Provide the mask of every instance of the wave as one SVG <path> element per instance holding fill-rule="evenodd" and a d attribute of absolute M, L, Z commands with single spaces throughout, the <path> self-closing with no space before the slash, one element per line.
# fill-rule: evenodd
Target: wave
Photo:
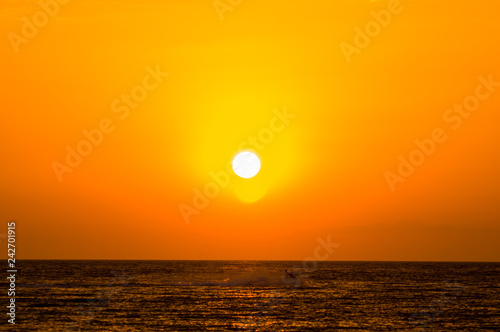
<path fill-rule="evenodd" d="M 229 277 L 221 281 L 188 282 L 178 282 L 174 285 L 179 286 L 222 286 L 220 287 L 229 286 L 301 286 L 305 285 L 305 281 L 298 279 L 285 279 L 274 277 L 265 276 L 261 275 L 262 276 L 251 276 L 241 277 L 233 279 L 229 278 Z"/>
<path fill-rule="evenodd" d="M 222 280 L 200 281 L 174 281 L 162 283 L 158 283 L 130 282 L 110 284 L 57 284 L 19 284 L 18 287 L 23 288 L 99 288 L 130 287 L 146 287 L 179 286 L 183 287 L 196 286 L 216 286 L 223 287 L 264 286 L 288 286 L 295 287 L 302 286 L 307 286 L 306 281 L 299 278 L 297 279 L 284 279 L 279 276 L 273 275 L 249 275 L 245 276 L 229 277 Z"/>

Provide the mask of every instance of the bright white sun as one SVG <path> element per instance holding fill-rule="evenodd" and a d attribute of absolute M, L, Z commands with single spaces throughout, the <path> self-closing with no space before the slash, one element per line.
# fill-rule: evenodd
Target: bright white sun
<path fill-rule="evenodd" d="M 261 167 L 261 163 L 257 155 L 249 151 L 245 151 L 240 153 L 235 156 L 232 162 L 232 167 L 234 171 L 239 177 L 244 178 L 251 178 L 257 175 Z"/>

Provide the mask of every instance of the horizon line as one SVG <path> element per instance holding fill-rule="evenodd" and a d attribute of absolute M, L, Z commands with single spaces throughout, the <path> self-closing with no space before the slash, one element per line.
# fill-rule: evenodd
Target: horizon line
<path fill-rule="evenodd" d="M 41 258 L 24 258 L 22 259 L 16 259 L 19 261 L 52 261 L 56 260 L 61 261 L 191 261 L 195 262 L 204 261 L 242 261 L 253 262 L 257 261 L 270 262 L 296 262 L 305 261 L 302 259 L 298 260 L 290 259 L 87 259 L 69 259 L 47 258 L 39 259 Z M 429 260 L 410 260 L 406 261 L 400 260 L 322 260 L 316 262 L 371 262 L 388 263 L 392 262 L 397 263 L 500 263 L 500 261 L 483 261 L 479 260 L 475 261 L 463 261 L 459 260 L 453 261 L 443 261 L 437 260 L 433 261 Z"/>

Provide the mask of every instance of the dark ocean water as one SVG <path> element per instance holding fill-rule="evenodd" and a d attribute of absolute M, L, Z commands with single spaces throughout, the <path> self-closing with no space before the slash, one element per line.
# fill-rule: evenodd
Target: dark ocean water
<path fill-rule="evenodd" d="M 500 331 L 500 263 L 411 263 L 389 262 L 321 262 L 304 268 L 302 262 L 270 261 L 21 261 L 18 265 L 20 272 L 17 282 L 16 300 L 17 308 L 15 330 L 22 331 L 336 331 Z M 284 269 L 294 270 L 300 280 L 282 279 Z M 5 314 L 2 329 L 6 328 Z"/>

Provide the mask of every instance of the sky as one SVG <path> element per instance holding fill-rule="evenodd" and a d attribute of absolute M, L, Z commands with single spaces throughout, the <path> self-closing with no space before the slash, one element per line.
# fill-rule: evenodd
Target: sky
<path fill-rule="evenodd" d="M 319 1 L 209 0 L 175 1 L 168 0 L 122 1 L 4 1 L 0 8 L 0 67 L 1 79 L 0 188 L 0 241 L 6 243 L 7 223 L 16 220 L 16 258 L 21 259 L 156 259 L 301 260 L 314 258 L 317 245 L 336 243 L 327 260 L 468 261 L 500 261 L 500 173 L 500 134 L 500 26 L 498 1 Z M 262 166 L 260 173 L 250 180 L 237 177 L 228 165 L 237 153 L 249 149 L 259 156 Z"/>

